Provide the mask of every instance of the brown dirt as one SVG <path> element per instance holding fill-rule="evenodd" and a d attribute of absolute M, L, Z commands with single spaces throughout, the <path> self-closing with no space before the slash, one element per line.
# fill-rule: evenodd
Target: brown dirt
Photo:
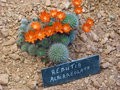
<path fill-rule="evenodd" d="M 30 20 L 33 16 L 37 16 L 40 11 L 46 10 L 50 10 L 56 8 L 60 10 L 67 11 L 73 11 L 73 6 L 70 4 L 69 7 L 65 7 L 65 5 L 69 4 L 69 0 L 50 0 L 51 3 L 49 3 L 49 0 L 0 0 L 0 74 L 3 74 L 8 75 L 8 80 L 7 85 L 0 85 L 0 88 L 3 88 L 3 90 L 120 90 L 120 0 L 83 0 L 83 4 L 82 7 L 84 8 L 84 12 L 81 16 L 80 21 L 82 25 L 89 16 L 95 20 L 95 24 L 92 28 L 92 30 L 89 34 L 84 32 L 80 29 L 76 39 L 73 44 L 69 47 L 70 49 L 70 54 L 73 60 L 74 59 L 82 58 L 84 57 L 96 54 L 100 54 L 101 58 L 101 73 L 99 74 L 88 77 L 68 83 L 47 88 L 43 88 L 42 83 L 41 75 L 40 73 L 40 69 L 47 67 L 44 63 L 41 62 L 39 58 L 31 56 L 26 53 L 21 51 L 17 46 L 15 42 L 17 35 L 18 26 L 20 25 L 20 20 L 25 17 Z M 80 27 L 81 29 L 81 24 Z"/>

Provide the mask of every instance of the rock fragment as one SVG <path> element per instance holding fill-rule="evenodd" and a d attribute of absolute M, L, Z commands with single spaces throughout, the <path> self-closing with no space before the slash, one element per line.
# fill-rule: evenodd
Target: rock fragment
<path fill-rule="evenodd" d="M 0 90 L 3 90 L 2 86 L 0 84 Z"/>
<path fill-rule="evenodd" d="M 13 38 L 12 38 L 7 41 L 2 44 L 4 45 L 10 45 L 14 44 L 16 40 Z"/>
<path fill-rule="evenodd" d="M 6 3 L 8 1 L 6 0 L 0 0 L 2 2 Z"/>
<path fill-rule="evenodd" d="M 120 63 L 119 61 L 117 66 L 120 68 Z"/>
<path fill-rule="evenodd" d="M 9 57 L 15 60 L 18 60 L 19 59 L 19 55 L 15 54 L 9 54 Z"/>
<path fill-rule="evenodd" d="M 8 34 L 8 29 L 7 31 L 4 27 L 2 30 L 1 28 L 1 32 L 4 37 L 7 37 L 9 33 Z"/>
<path fill-rule="evenodd" d="M 8 83 L 8 76 L 9 78 L 8 74 L 0 74 L 0 84 L 5 85 L 9 84 Z"/>
<path fill-rule="evenodd" d="M 106 69 L 107 68 L 111 65 L 109 64 L 111 63 L 107 62 L 102 64 L 102 68 Z"/>
<path fill-rule="evenodd" d="M 49 0 L 45 0 L 45 4 L 46 6 L 50 6 L 51 5 L 51 1 Z"/>

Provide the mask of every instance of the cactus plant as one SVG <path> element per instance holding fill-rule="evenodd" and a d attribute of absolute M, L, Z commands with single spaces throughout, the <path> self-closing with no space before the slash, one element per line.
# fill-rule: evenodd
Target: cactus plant
<path fill-rule="evenodd" d="M 28 20 L 26 19 L 22 19 L 21 22 L 21 24 L 26 24 L 27 25 L 28 24 Z"/>
<path fill-rule="evenodd" d="M 62 35 L 58 38 L 60 38 L 60 41 L 58 42 L 62 43 L 67 46 L 70 44 L 70 38 L 66 35 L 62 34 L 64 35 Z"/>
<path fill-rule="evenodd" d="M 21 24 L 19 28 L 18 34 L 20 34 L 24 32 L 26 32 L 27 26 L 29 26 L 25 24 Z"/>
<path fill-rule="evenodd" d="M 30 44 L 25 42 L 25 43 L 21 45 L 21 50 L 24 51 L 28 52 L 28 48 L 30 45 Z"/>
<path fill-rule="evenodd" d="M 28 48 L 28 53 L 31 55 L 35 56 L 36 55 L 37 47 L 34 45 L 30 45 Z"/>
<path fill-rule="evenodd" d="M 47 52 L 46 49 L 42 48 L 38 48 L 40 49 L 37 49 L 36 53 L 38 57 L 47 56 Z"/>
<path fill-rule="evenodd" d="M 51 36 L 50 35 L 50 40 L 53 42 L 57 42 L 61 39 L 60 38 L 59 34 L 55 34 Z"/>
<path fill-rule="evenodd" d="M 24 30 L 22 31 L 26 30 L 27 25 L 25 24 L 21 24 L 19 28 L 19 30 Z"/>
<path fill-rule="evenodd" d="M 78 32 L 77 30 L 72 30 L 69 35 L 70 41 L 71 44 L 75 39 L 76 36 Z"/>
<path fill-rule="evenodd" d="M 38 17 L 34 17 L 33 16 L 32 21 L 39 21 L 39 18 Z"/>
<path fill-rule="evenodd" d="M 63 24 L 67 23 L 65 24 L 70 24 L 71 27 L 74 28 L 76 27 L 77 29 L 79 24 L 79 19 L 78 18 L 75 14 L 71 13 L 66 13 L 66 17 L 65 18 L 62 22 Z"/>
<path fill-rule="evenodd" d="M 28 21 L 27 19 L 23 19 L 21 20 L 21 24 L 19 28 L 17 40 L 17 44 L 23 52 L 24 51 L 25 51 L 29 53 L 30 55 L 37 56 L 43 59 L 43 61 L 48 62 L 47 58 L 51 59 L 49 60 L 57 64 L 65 62 L 67 62 L 67 61 L 69 57 L 69 52 L 67 48 L 67 46 L 75 40 L 76 32 L 78 30 L 74 30 L 74 29 L 78 28 L 79 20 L 76 14 L 72 13 L 66 13 L 66 15 L 64 18 L 59 17 L 61 18 L 55 17 L 59 15 L 55 14 L 57 15 L 54 17 L 48 17 L 52 14 L 51 13 L 44 12 L 44 14 L 41 16 L 44 17 L 45 13 L 46 13 L 47 13 L 47 17 L 43 19 L 48 19 L 48 22 L 44 21 L 46 20 L 39 19 L 39 17 L 33 17 L 32 20 Z M 47 33 L 47 29 L 49 29 L 49 26 L 53 28 L 51 29 L 54 29 L 54 32 L 51 32 L 51 35 L 48 31 Z M 61 31 L 58 32 L 55 27 L 59 25 L 60 24 L 61 24 L 61 27 L 59 27 Z M 64 28 L 65 26 L 63 25 L 70 25 L 66 27 L 68 28 L 65 32 Z M 27 31 L 31 30 L 35 32 L 34 33 L 30 33 Z M 30 35 L 33 35 L 35 37 L 33 41 L 32 42 L 33 37 Z M 39 22 L 39 26 L 38 24 L 33 23 L 35 22 Z M 56 23 L 60 21 L 61 22 L 58 24 Z M 35 27 L 37 26 L 36 25 L 40 27 L 36 28 Z M 39 33 L 44 32 L 41 34 Z M 55 25 L 53 24 L 54 22 L 55 24 Z M 72 28 L 73 30 L 71 30 Z M 62 31 L 63 29 L 63 33 Z M 29 33 L 26 33 L 27 32 Z M 52 36 L 49 36 L 50 35 Z"/>
<path fill-rule="evenodd" d="M 67 62 L 67 60 L 69 57 L 69 52 L 67 48 L 64 44 L 58 43 L 54 44 L 50 47 L 50 48 L 48 52 L 48 54 L 50 61 L 51 61 L 57 64 L 65 62 Z"/>
<path fill-rule="evenodd" d="M 26 31 L 27 33 L 29 30 L 33 30 L 30 25 L 32 24 L 30 22 L 27 26 Z"/>
<path fill-rule="evenodd" d="M 38 41 L 38 46 L 41 46 L 45 48 L 49 48 L 50 42 L 51 41 L 47 38 L 43 39 L 42 41 Z"/>
<path fill-rule="evenodd" d="M 21 44 L 25 42 L 25 39 L 23 35 L 24 34 L 20 34 L 20 36 L 19 34 L 16 40 L 17 45 L 19 46 L 23 45 Z"/>

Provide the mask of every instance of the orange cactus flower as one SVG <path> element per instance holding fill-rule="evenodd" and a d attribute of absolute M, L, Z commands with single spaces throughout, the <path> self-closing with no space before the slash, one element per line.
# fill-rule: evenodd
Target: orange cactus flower
<path fill-rule="evenodd" d="M 76 7 L 81 5 L 82 4 L 82 0 L 73 0 L 72 3 L 75 7 L 76 5 Z"/>
<path fill-rule="evenodd" d="M 53 23 L 53 25 L 55 32 L 58 32 L 63 33 L 62 26 L 61 22 L 57 22 Z"/>
<path fill-rule="evenodd" d="M 31 24 L 31 28 L 35 30 L 37 30 L 41 28 L 41 27 L 40 23 L 36 21 L 37 22 L 32 22 Z"/>
<path fill-rule="evenodd" d="M 81 14 L 83 11 L 83 9 L 79 7 L 76 7 L 74 10 L 75 13 L 77 14 Z"/>
<path fill-rule="evenodd" d="M 90 32 L 91 28 L 91 26 L 89 24 L 85 23 L 84 25 L 83 23 L 82 30 L 85 32 Z"/>
<path fill-rule="evenodd" d="M 35 34 L 35 32 L 30 30 L 29 31 L 25 33 L 25 41 L 28 42 L 34 43 L 35 40 L 37 40 Z"/>
<path fill-rule="evenodd" d="M 50 13 L 51 18 L 52 17 L 56 17 L 57 16 L 57 12 L 59 11 L 56 10 L 51 10 Z"/>
<path fill-rule="evenodd" d="M 54 27 L 47 26 L 44 30 L 47 37 L 53 35 L 54 33 Z"/>
<path fill-rule="evenodd" d="M 69 33 L 72 28 L 71 28 L 69 24 L 64 24 L 63 26 L 63 30 L 65 33 Z"/>
<path fill-rule="evenodd" d="M 45 32 L 42 30 L 37 30 L 35 33 L 35 37 L 36 35 L 37 39 L 41 40 L 45 38 Z"/>
<path fill-rule="evenodd" d="M 42 22 L 49 22 L 50 21 L 50 17 L 49 12 L 48 14 L 45 10 L 44 12 L 41 12 L 39 17 Z"/>
<path fill-rule="evenodd" d="M 95 25 L 94 24 L 93 19 L 89 18 L 88 18 L 86 22 L 88 24 L 91 26 Z"/>
<path fill-rule="evenodd" d="M 66 17 L 66 14 L 60 11 L 57 13 L 57 19 L 62 20 Z"/>

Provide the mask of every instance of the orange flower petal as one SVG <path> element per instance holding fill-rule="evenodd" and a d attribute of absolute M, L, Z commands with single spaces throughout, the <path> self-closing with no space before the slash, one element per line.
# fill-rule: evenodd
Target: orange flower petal
<path fill-rule="evenodd" d="M 83 11 L 83 9 L 79 7 L 76 7 L 74 10 L 75 13 L 77 14 L 81 14 Z"/>
<path fill-rule="evenodd" d="M 49 12 L 48 14 L 45 10 L 44 12 L 41 12 L 39 17 L 42 22 L 49 22 L 50 21 L 50 17 Z"/>
<path fill-rule="evenodd" d="M 82 1 L 80 0 L 73 0 L 72 3 L 74 6 L 80 6 L 82 3 Z"/>
<path fill-rule="evenodd" d="M 46 36 L 50 36 L 53 35 L 55 30 L 54 31 L 54 27 L 51 27 L 49 26 L 44 29 L 45 31 Z"/>
<path fill-rule="evenodd" d="M 62 26 L 61 22 L 56 22 L 52 24 L 54 25 L 53 26 L 55 30 L 55 32 L 58 32 L 63 33 Z"/>
<path fill-rule="evenodd" d="M 63 30 L 65 33 L 69 33 L 72 28 L 71 28 L 69 24 L 64 24 L 63 26 Z"/>
<path fill-rule="evenodd" d="M 45 38 L 45 32 L 42 30 L 37 30 L 35 33 L 35 37 L 36 35 L 37 39 L 41 40 Z"/>
<path fill-rule="evenodd" d="M 36 21 L 37 22 L 32 22 L 31 24 L 31 28 L 35 30 L 37 30 L 41 28 L 40 23 Z"/>
<path fill-rule="evenodd" d="M 82 30 L 85 32 L 90 32 L 91 26 L 89 24 L 85 23 L 84 25 L 83 23 Z"/>
<path fill-rule="evenodd" d="M 95 25 L 94 24 L 93 19 L 89 18 L 88 18 L 86 22 L 88 24 L 91 26 Z"/>
<path fill-rule="evenodd" d="M 60 11 L 57 13 L 57 19 L 62 20 L 65 18 L 66 14 Z"/>
<path fill-rule="evenodd" d="M 51 18 L 52 17 L 56 17 L 57 16 L 57 12 L 59 11 L 56 10 L 51 10 L 50 13 Z"/>
<path fill-rule="evenodd" d="M 35 34 L 35 32 L 30 30 L 29 31 L 25 33 L 25 41 L 28 42 L 34 43 L 35 40 L 37 40 Z"/>

